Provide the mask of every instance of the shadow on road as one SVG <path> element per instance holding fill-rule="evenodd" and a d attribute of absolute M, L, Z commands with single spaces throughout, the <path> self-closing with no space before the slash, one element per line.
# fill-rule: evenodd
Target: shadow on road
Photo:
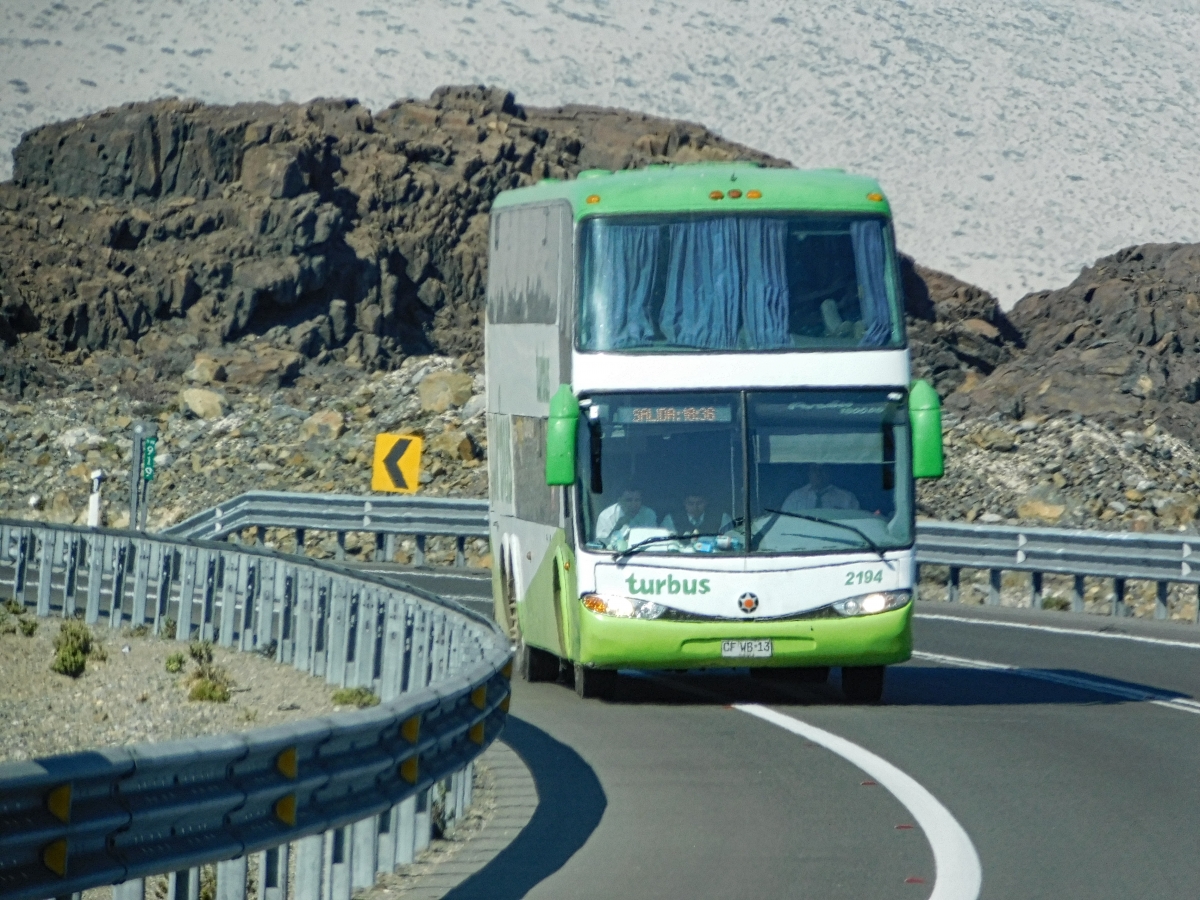
<path fill-rule="evenodd" d="M 563 866 L 586 842 L 598 825 L 607 805 L 607 798 L 594 771 L 574 750 L 522 719 L 509 715 L 503 737 L 505 742 L 521 757 L 533 776 L 538 794 L 538 804 L 530 821 L 513 842 L 482 869 L 445 895 L 445 900 L 512 900 L 523 897 L 535 886 Z"/>
<path fill-rule="evenodd" d="M 908 664 L 888 667 L 883 700 L 884 706 L 990 706 L 1064 704 L 1073 705 L 1107 705 L 1179 698 L 1186 695 L 1141 684 L 1119 681 L 1076 670 L 1031 670 L 987 671 L 914 661 Z M 810 706 L 845 705 L 840 689 L 839 674 L 835 668 L 826 684 L 802 684 L 766 678 L 750 678 L 747 673 L 725 670 L 661 673 L 623 672 L 614 701 L 617 705 L 705 705 L 751 703 L 781 706 Z"/>

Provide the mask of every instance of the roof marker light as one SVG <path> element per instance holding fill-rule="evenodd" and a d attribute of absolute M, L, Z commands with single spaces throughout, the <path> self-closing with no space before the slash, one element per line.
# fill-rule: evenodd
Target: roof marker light
<path fill-rule="evenodd" d="M 762 196 L 761 190 L 753 189 L 748 191 L 746 195 L 748 199 L 760 199 Z"/>
<path fill-rule="evenodd" d="M 733 189 L 728 192 L 728 197 L 734 199 L 740 198 L 742 196 L 742 192 L 737 189 Z"/>
<path fill-rule="evenodd" d="M 723 199 L 724 195 L 721 191 L 717 190 L 713 190 L 709 195 L 711 200 L 718 200 Z"/>
<path fill-rule="evenodd" d="M 595 194 L 587 196 L 586 200 L 586 204 L 595 204 L 600 202 L 600 196 Z"/>
<path fill-rule="evenodd" d="M 867 194 L 867 199 L 872 202 L 882 202 L 884 198 L 882 194 L 876 192 L 872 192 Z"/>

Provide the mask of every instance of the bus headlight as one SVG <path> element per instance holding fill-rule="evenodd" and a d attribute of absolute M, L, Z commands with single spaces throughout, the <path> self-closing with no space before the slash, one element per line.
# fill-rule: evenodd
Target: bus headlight
<path fill-rule="evenodd" d="M 651 602 L 624 597 L 606 596 L 594 593 L 588 593 L 581 596 L 581 601 L 585 608 L 594 613 L 622 618 L 657 619 L 666 612 L 667 607 Z"/>
<path fill-rule="evenodd" d="M 900 591 L 883 591 L 844 599 L 831 604 L 832 608 L 840 615 L 847 617 L 869 615 L 890 611 L 904 607 L 911 601 L 911 591 L 904 590 Z"/>

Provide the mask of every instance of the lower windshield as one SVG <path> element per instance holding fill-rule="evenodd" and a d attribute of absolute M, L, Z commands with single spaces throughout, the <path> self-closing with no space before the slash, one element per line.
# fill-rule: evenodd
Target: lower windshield
<path fill-rule="evenodd" d="M 791 554 L 871 551 L 912 545 L 912 487 L 910 449 L 904 391 L 737 391 L 694 393 L 615 394 L 585 398 L 579 437 L 580 526 L 584 545 L 592 551 L 735 554 L 756 553 Z"/>
<path fill-rule="evenodd" d="M 747 405 L 747 425 L 752 460 L 750 468 L 750 545 L 752 552 L 803 553 L 899 548 L 911 545 L 913 524 L 911 450 L 904 392 L 815 392 L 750 393 Z"/>
<path fill-rule="evenodd" d="M 585 406 L 580 428 L 581 506 L 585 544 L 589 549 L 625 551 L 634 546 L 653 552 L 743 553 L 745 544 L 743 485 L 744 481 L 741 397 L 735 392 L 720 393 L 603 395 Z"/>

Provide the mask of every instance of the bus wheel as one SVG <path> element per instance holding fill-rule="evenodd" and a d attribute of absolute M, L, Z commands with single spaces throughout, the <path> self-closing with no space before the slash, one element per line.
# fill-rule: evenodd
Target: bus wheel
<path fill-rule="evenodd" d="M 610 700 L 615 694 L 618 676 L 618 672 L 614 670 L 590 669 L 575 663 L 574 668 L 574 683 L 575 691 L 580 698 L 587 699 L 595 698 Z"/>
<path fill-rule="evenodd" d="M 515 664 L 518 675 L 528 682 L 557 681 L 560 666 L 558 657 L 546 651 L 528 645 L 522 640 L 518 640 Z"/>
<path fill-rule="evenodd" d="M 842 667 L 842 690 L 846 699 L 853 703 L 877 703 L 881 700 L 884 684 L 884 676 L 885 666 L 867 666 L 863 667 Z"/>

